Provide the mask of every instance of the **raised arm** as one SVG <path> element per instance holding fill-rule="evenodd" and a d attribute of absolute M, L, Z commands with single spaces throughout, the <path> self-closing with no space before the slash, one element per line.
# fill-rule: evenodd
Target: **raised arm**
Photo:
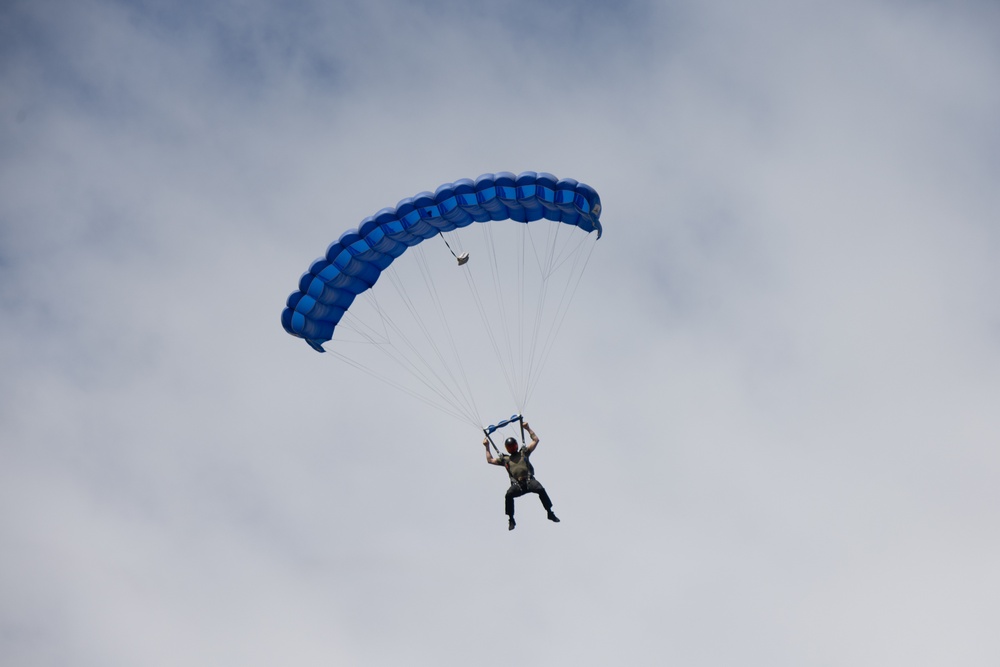
<path fill-rule="evenodd" d="M 529 454 L 533 452 L 539 442 L 539 438 L 527 422 L 522 422 L 524 429 L 529 435 L 532 441 L 526 446 L 526 450 Z"/>
<path fill-rule="evenodd" d="M 486 459 L 489 464 L 498 465 L 502 465 L 502 462 L 494 458 L 490 450 L 490 445 L 489 440 L 490 439 L 486 438 L 482 441 L 486 451 Z"/>

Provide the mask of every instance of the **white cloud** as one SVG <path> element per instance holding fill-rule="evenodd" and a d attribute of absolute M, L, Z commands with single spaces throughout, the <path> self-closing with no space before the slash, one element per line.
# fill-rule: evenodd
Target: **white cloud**
<path fill-rule="evenodd" d="M 976 665 L 996 663 L 997 579 L 997 400 L 1000 389 L 996 293 L 997 55 L 989 6 L 760 3 L 747 6 L 630 3 L 618 13 L 584 5 L 502 3 L 472 10 L 459 3 L 270 4 L 249 2 L 174 4 L 94 2 L 12 4 L 0 25 L 0 515 L 0 654 L 19 664 L 500 664 L 510 661 L 501 633 L 516 626 L 527 662 L 662 664 L 939 664 L 945 655 Z M 534 462 L 564 522 L 553 527 L 531 496 L 518 501 L 519 528 L 508 534 L 502 513 L 503 472 L 485 465 L 477 432 L 320 356 L 282 331 L 277 317 L 300 272 L 344 229 L 397 199 L 454 179 L 500 170 L 540 169 L 590 182 L 602 193 L 605 228 L 565 329 L 570 332 L 527 411 L 543 439 Z"/>

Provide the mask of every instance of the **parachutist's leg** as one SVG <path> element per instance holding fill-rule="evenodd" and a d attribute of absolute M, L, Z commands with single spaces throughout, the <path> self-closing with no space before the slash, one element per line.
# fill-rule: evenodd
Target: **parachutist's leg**
<path fill-rule="evenodd" d="M 529 492 L 521 486 L 523 485 L 513 481 L 505 495 L 505 512 L 509 517 L 513 518 L 514 514 L 514 498 L 519 497 Z"/>
<path fill-rule="evenodd" d="M 547 513 L 547 518 L 551 521 L 559 523 L 560 521 L 554 513 L 552 509 L 552 503 L 544 487 L 536 480 L 533 479 L 529 481 L 528 490 L 537 493 L 542 504 Z"/>
<path fill-rule="evenodd" d="M 523 495 L 527 492 L 521 485 L 514 481 L 509 488 L 505 495 L 505 512 L 508 517 L 508 530 L 513 530 L 516 524 L 514 517 L 514 499 L 519 496 Z"/>
<path fill-rule="evenodd" d="M 552 507 L 552 503 L 544 487 L 536 480 L 533 479 L 528 482 L 528 491 L 538 494 L 541 503 L 546 511 L 550 511 Z"/>

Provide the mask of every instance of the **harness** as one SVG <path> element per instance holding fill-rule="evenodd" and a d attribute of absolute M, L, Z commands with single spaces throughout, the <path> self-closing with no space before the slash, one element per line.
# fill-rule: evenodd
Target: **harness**
<path fill-rule="evenodd" d="M 512 416 L 508 419 L 501 421 L 497 424 L 486 427 L 483 430 L 490 444 L 501 460 L 509 476 L 512 485 L 515 485 L 527 491 L 526 485 L 534 478 L 534 470 L 524 446 L 524 433 L 523 416 L 519 414 Z M 518 479 L 512 474 L 510 464 L 511 454 L 501 454 L 490 436 L 493 432 L 516 422 L 520 428 L 520 432 L 522 447 L 518 450 L 527 469 L 527 473 L 525 477 Z"/>
<path fill-rule="evenodd" d="M 512 470 L 511 455 L 502 455 L 502 459 L 504 466 L 508 473 L 511 482 L 519 485 L 527 483 L 534 478 L 534 471 L 529 456 L 523 447 L 519 451 L 520 457 L 517 463 L 520 464 L 523 462 L 523 466 L 518 466 L 522 469 L 518 471 L 524 473 L 524 477 L 515 477 L 515 473 Z M 526 474 L 524 470 L 526 467 Z"/>
<path fill-rule="evenodd" d="M 490 444 L 498 455 L 502 456 L 490 436 L 499 429 L 505 427 L 514 422 L 518 422 L 520 429 L 520 433 L 522 445 L 524 441 L 524 435 L 523 416 L 519 414 L 517 415 L 513 415 L 508 419 L 501 421 L 495 425 L 491 425 L 483 429 L 483 431 Z"/>

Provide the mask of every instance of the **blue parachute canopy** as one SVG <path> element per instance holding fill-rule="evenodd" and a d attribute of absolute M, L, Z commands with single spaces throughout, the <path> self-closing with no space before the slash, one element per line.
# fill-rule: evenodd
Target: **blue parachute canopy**
<path fill-rule="evenodd" d="M 479 222 L 510 220 L 525 223 L 545 219 L 575 226 L 588 233 L 596 231 L 599 239 L 603 230 L 599 221 L 601 210 L 600 197 L 594 189 L 573 179 L 558 179 L 550 173 L 528 171 L 515 176 L 512 172 L 486 173 L 475 180 L 465 179 L 441 185 L 434 193 L 424 192 L 402 200 L 393 208 L 386 208 L 363 220 L 356 229 L 349 229 L 329 246 L 324 257 L 317 259 L 299 281 L 299 289 L 290 295 L 281 318 L 283 326 L 289 334 L 303 339 L 317 351 L 324 352 L 322 344 L 331 339 L 336 327 L 357 296 L 374 285 L 383 271 L 408 248 L 436 235 Z"/>

